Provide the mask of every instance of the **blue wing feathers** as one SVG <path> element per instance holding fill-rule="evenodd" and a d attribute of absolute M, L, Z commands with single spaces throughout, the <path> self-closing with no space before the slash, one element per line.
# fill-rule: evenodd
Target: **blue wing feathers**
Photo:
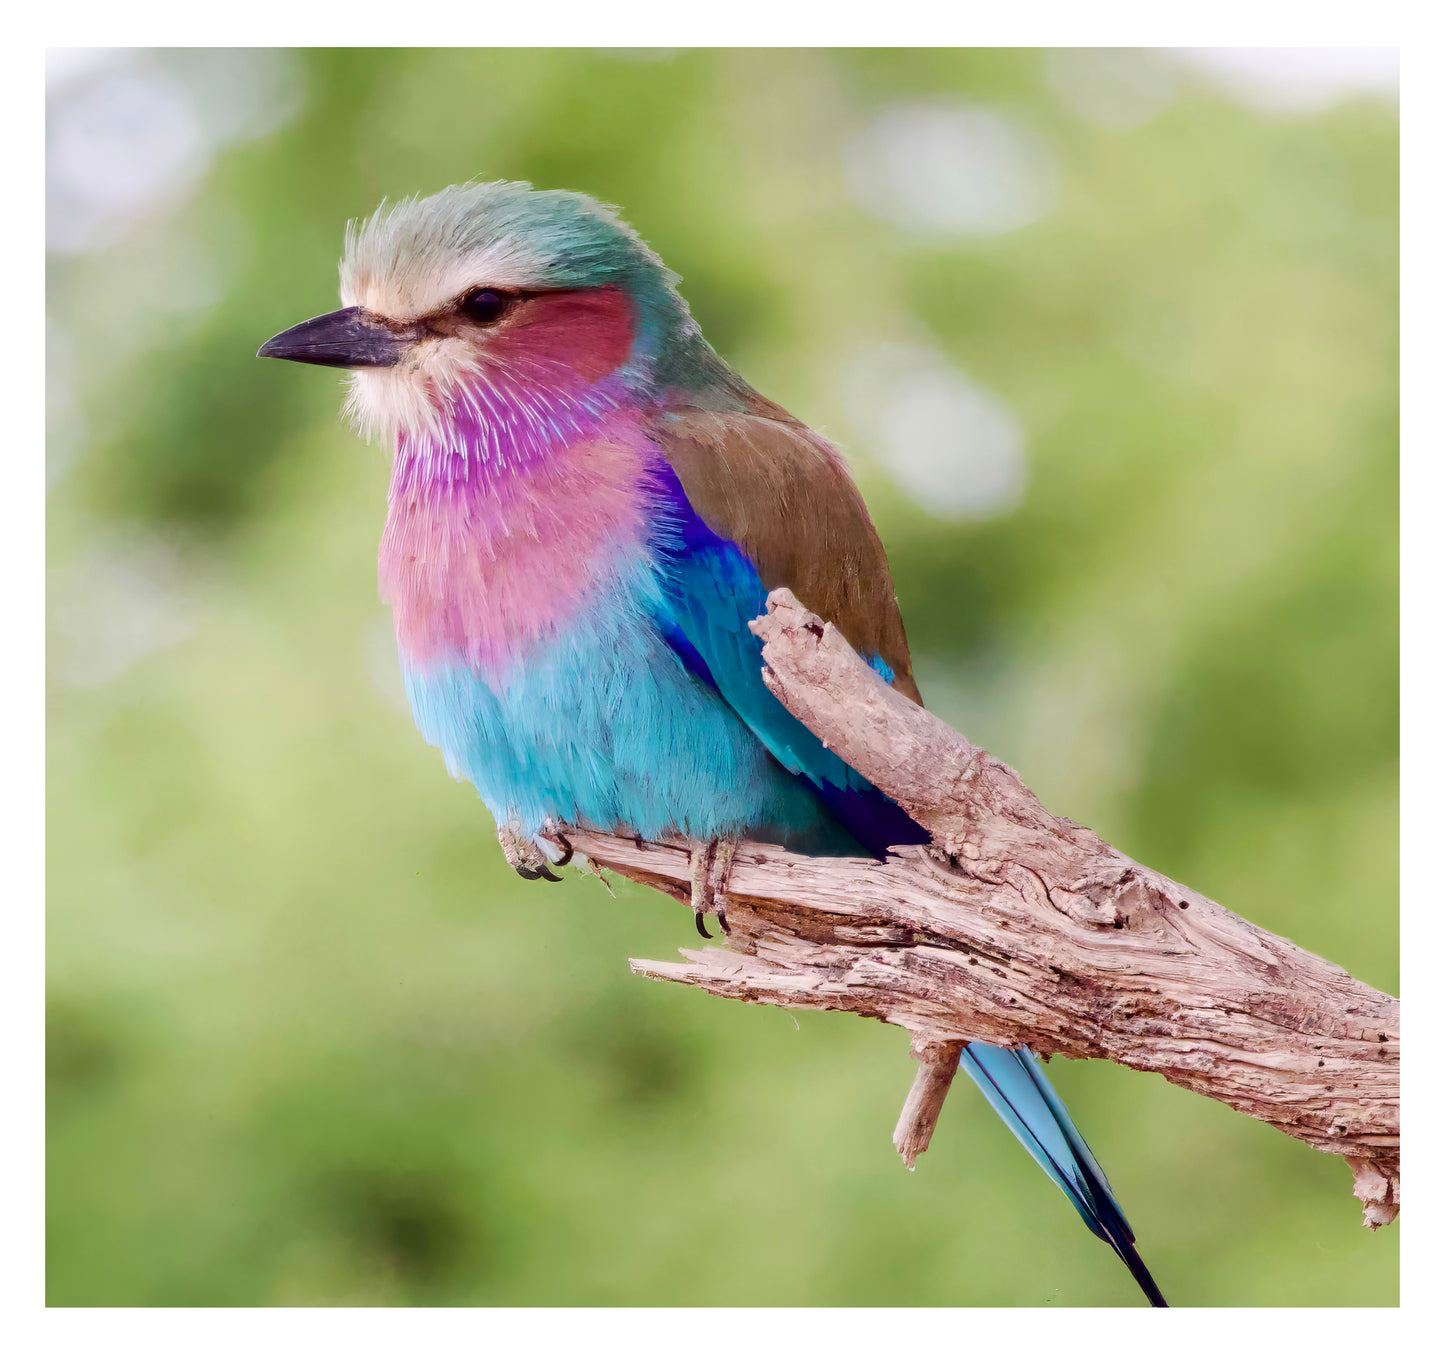
<path fill-rule="evenodd" d="M 656 617 L 659 630 L 690 672 L 712 685 L 780 764 L 807 783 L 839 823 L 866 850 L 881 857 L 889 846 L 928 841 L 926 833 L 898 806 L 817 739 L 778 702 L 762 681 L 762 645 L 746 624 L 765 610 L 766 592 L 755 567 L 737 544 L 715 534 L 693 510 L 674 472 L 665 463 L 658 469 L 659 493 L 671 511 L 658 516 L 664 527 L 657 542 L 667 575 L 662 613 Z M 875 670 L 890 683 L 894 674 L 880 658 L 868 656 Z"/>

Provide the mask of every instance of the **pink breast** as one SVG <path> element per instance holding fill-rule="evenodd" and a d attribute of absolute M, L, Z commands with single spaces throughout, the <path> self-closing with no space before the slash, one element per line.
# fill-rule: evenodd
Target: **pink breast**
<path fill-rule="evenodd" d="M 646 526 L 642 493 L 648 446 L 632 411 L 620 411 L 607 418 L 593 435 L 521 466 L 472 468 L 480 473 L 444 480 L 421 477 L 398 461 L 379 560 L 380 593 L 393 610 L 399 644 L 407 663 L 419 669 L 458 663 L 496 677 L 561 627 L 637 563 Z"/>

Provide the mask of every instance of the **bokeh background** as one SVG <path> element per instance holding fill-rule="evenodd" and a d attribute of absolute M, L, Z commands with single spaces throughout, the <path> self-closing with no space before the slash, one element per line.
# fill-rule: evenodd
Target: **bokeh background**
<path fill-rule="evenodd" d="M 658 895 L 573 876 L 562 886 L 524 885 L 505 867 L 484 808 L 412 730 L 373 573 L 388 459 L 341 423 L 337 374 L 253 360 L 271 333 L 333 306 L 342 226 L 380 201 L 480 176 L 580 189 L 616 203 L 677 272 L 707 335 L 754 384 L 845 446 L 889 549 L 926 701 L 1020 771 L 1054 809 L 1091 824 L 1124 850 L 1387 989 L 1397 985 L 1396 458 L 1398 115 L 1393 52 L 1020 50 L 57 51 L 49 68 L 49 1300 L 56 1305 L 583 1304 L 1108 1305 L 1140 1302 L 1128 1278 L 968 1086 L 960 1085 L 916 1174 L 903 1172 L 888 1139 L 912 1073 L 904 1032 L 846 1017 L 750 1008 L 630 977 L 627 956 L 665 957 L 693 940 L 690 916 Z M 1178 1305 L 1383 1305 L 1397 1302 L 1397 1230 L 1363 1231 L 1344 1165 L 1150 1075 L 1057 1059 L 1050 1070 L 1112 1178 L 1164 1288 Z"/>

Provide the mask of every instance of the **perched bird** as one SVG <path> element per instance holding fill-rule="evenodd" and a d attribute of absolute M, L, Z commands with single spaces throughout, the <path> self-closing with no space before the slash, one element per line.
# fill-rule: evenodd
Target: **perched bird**
<path fill-rule="evenodd" d="M 824 439 L 755 391 L 708 346 L 666 266 L 613 210 L 581 194 L 492 181 L 386 206 L 348 232 L 341 268 L 341 310 L 306 321 L 266 342 L 258 355 L 352 370 L 348 406 L 360 425 L 395 444 L 379 570 L 381 595 L 392 609 L 406 687 L 419 729 L 492 810 L 507 859 L 523 877 L 552 879 L 569 854 L 549 843 L 571 823 L 650 838 L 674 834 L 692 841 L 694 909 L 724 917 L 725 884 L 733 846 L 745 836 L 816 854 L 859 855 L 928 839 L 902 809 L 824 747 L 763 685 L 761 647 L 747 626 L 779 585 L 836 626 L 888 684 L 921 702 L 884 550 L 840 454 Z M 1123 1259 L 1153 1305 L 1165 1306 L 1102 1172 L 1032 1053 L 972 1043 L 960 1061 L 992 1105 L 1095 1232 Z"/>

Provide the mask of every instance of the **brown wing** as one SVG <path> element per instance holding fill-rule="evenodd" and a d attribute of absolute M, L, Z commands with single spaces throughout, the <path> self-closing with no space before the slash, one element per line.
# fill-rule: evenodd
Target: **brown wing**
<path fill-rule="evenodd" d="M 841 455 L 827 441 L 767 401 L 755 396 L 757 414 L 690 409 L 666 415 L 654 433 L 695 511 L 716 534 L 737 543 L 753 563 L 765 588 L 787 587 L 812 611 L 835 624 L 858 652 L 878 654 L 894 672 L 894 687 L 921 705 L 885 551 Z"/>

